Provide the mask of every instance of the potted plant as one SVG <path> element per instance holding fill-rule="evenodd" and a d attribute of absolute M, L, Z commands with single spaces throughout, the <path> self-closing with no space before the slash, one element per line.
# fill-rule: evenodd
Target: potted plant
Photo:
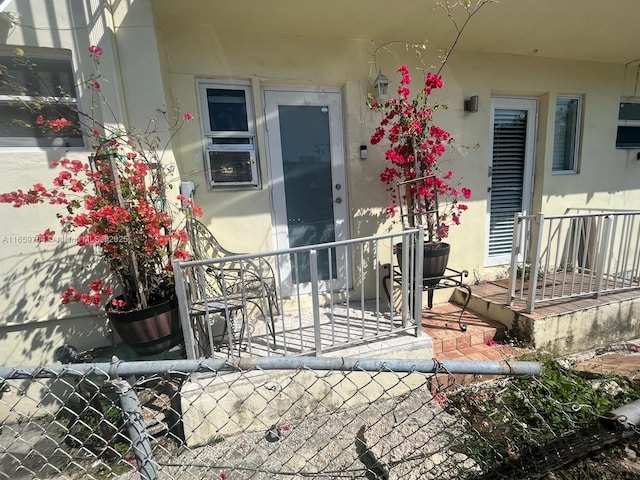
<path fill-rule="evenodd" d="M 446 105 L 431 102 L 432 92 L 443 87 L 442 76 L 430 72 L 426 74 L 424 84 L 415 96 L 411 97 L 411 77 L 407 65 L 402 65 L 398 70 L 401 78 L 396 97 L 384 102 L 378 102 L 370 98 L 369 107 L 382 113 L 382 120 L 371 137 L 371 145 L 386 143 L 385 159 L 386 166 L 379 176 L 390 196 L 391 205 L 386 208 L 387 215 L 396 215 L 400 213 L 403 226 L 412 228 L 420 225 L 424 225 L 426 237 L 424 247 L 425 259 L 424 278 L 441 276 L 445 270 L 451 245 L 441 241 L 448 236 L 450 226 L 459 224 L 461 214 L 468 206 L 460 201 L 471 198 L 471 191 L 454 178 L 453 172 L 442 168 L 440 161 L 454 140 L 449 133 L 434 123 L 434 113 Z M 397 254 L 402 255 L 401 244 L 395 246 Z"/>
<path fill-rule="evenodd" d="M 144 132 L 134 130 L 128 131 L 98 123 L 93 116 L 80 114 L 77 122 L 64 118 L 47 118 L 37 113 L 34 120 L 35 125 L 58 132 L 68 129 L 81 129 L 93 142 L 93 153 L 87 162 L 66 158 L 50 163 L 59 171 L 48 187 L 39 182 L 28 189 L 0 194 L 0 202 L 20 207 L 45 203 L 59 206 L 60 235 L 77 233 L 76 242 L 79 248 L 95 250 L 108 265 L 111 273 L 107 278 L 96 278 L 83 287 L 69 286 L 62 293 L 62 304 L 79 302 L 89 307 L 104 307 L 113 327 L 124 341 L 142 356 L 158 353 L 182 341 L 171 262 L 174 258 L 185 259 L 189 257 L 186 247 L 188 240 L 186 230 L 180 225 L 178 208 L 172 212 L 168 193 L 171 188 L 171 168 L 163 163 L 164 148 L 159 146 L 160 128 L 154 118 Z M 188 112 L 173 121 L 162 111 L 170 135 L 193 116 Z M 58 233 L 48 228 L 35 240 L 45 242 L 55 239 Z M 102 52 L 96 45 L 88 48 L 96 63 Z M 87 84 L 99 94 L 100 86 L 94 75 Z M 190 203 L 190 211 L 201 215 L 200 208 Z M 176 194 L 177 200 L 186 200 Z"/>

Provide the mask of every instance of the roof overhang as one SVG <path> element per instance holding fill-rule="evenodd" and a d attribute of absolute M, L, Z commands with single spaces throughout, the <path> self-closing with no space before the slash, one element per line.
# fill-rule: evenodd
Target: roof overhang
<path fill-rule="evenodd" d="M 345 37 L 370 41 L 375 45 L 394 40 L 416 43 L 428 42 L 439 47 L 450 45 L 457 33 L 454 24 L 447 16 L 447 12 L 433 0 L 307 0 L 191 0 L 187 1 L 165 0 L 153 0 L 154 11 L 158 24 L 182 29 L 187 35 L 190 25 L 205 24 L 215 28 L 237 28 L 240 35 L 244 32 L 276 32 L 284 34 L 320 37 Z M 485 5 L 471 21 L 459 42 L 457 48 L 469 51 L 486 52 L 622 64 L 634 63 L 640 59 L 640 43 L 637 38 L 637 20 L 640 16 L 640 0 L 610 0 L 606 2 L 578 0 L 498 0 Z M 460 5 L 450 10 L 459 26 L 465 21 L 466 13 Z"/>

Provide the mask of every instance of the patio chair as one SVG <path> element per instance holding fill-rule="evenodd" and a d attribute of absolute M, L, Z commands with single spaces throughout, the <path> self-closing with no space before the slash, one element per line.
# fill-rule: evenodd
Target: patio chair
<path fill-rule="evenodd" d="M 274 315 L 279 314 L 279 310 L 275 274 L 270 264 L 263 258 L 245 260 L 232 260 L 205 266 L 203 280 L 208 298 L 224 299 L 232 302 L 245 301 L 256 307 L 264 318 L 269 320 L 266 324 L 275 346 L 275 326 Z M 205 225 L 195 218 L 188 218 L 186 226 L 192 251 L 195 260 L 221 259 L 227 257 L 233 257 L 241 254 L 227 250 L 220 244 L 212 233 Z M 194 275 L 194 282 L 198 278 L 203 276 Z"/>

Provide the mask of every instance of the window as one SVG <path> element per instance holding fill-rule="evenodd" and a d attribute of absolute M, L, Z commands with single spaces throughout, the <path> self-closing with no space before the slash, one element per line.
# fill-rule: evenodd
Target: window
<path fill-rule="evenodd" d="M 79 120 L 77 107 L 77 93 L 70 53 L 59 50 L 41 49 L 17 53 L 16 49 L 10 50 L 0 50 L 0 146 L 17 147 L 39 146 L 44 147 L 58 146 L 75 147 L 84 146 L 83 136 L 79 128 Z M 57 131 L 37 125 L 40 116 L 45 119 L 51 120 L 65 118 L 74 126 Z"/>
<path fill-rule="evenodd" d="M 249 83 L 232 83 L 208 81 L 200 81 L 199 88 L 205 144 L 205 157 L 207 176 L 210 188 L 229 186 L 258 186 L 258 165 L 256 153 L 256 132 L 251 99 L 251 91 Z"/>
<path fill-rule="evenodd" d="M 632 101 L 628 100 L 620 102 L 619 109 L 618 125 L 616 143 L 616 148 L 623 149 L 640 149 L 640 101 Z"/>
<path fill-rule="evenodd" d="M 579 140 L 581 109 L 581 97 L 577 96 L 558 96 L 556 101 L 553 154 L 552 165 L 552 169 L 553 173 L 576 173 L 578 170 L 578 162 Z"/>

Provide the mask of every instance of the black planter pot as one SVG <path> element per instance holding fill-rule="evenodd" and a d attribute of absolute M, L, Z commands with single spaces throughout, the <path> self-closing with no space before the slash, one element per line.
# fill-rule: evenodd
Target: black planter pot
<path fill-rule="evenodd" d="M 159 304 L 150 306 L 146 309 L 123 312 L 107 308 L 106 312 L 111 324 L 124 343 L 131 347 L 138 355 L 145 356 L 158 354 L 180 344 L 183 340 L 177 299 L 174 297 Z M 115 297 L 119 300 L 123 297 Z"/>
<path fill-rule="evenodd" d="M 428 242 L 423 244 L 423 285 L 427 287 L 437 285 L 440 279 L 435 277 L 440 277 L 444 275 L 448 262 L 450 250 L 450 244 L 442 242 Z M 402 269 L 402 256 L 403 254 L 402 243 L 394 245 L 398 262 L 398 264 Z M 413 261 L 410 258 L 410 263 Z"/>

